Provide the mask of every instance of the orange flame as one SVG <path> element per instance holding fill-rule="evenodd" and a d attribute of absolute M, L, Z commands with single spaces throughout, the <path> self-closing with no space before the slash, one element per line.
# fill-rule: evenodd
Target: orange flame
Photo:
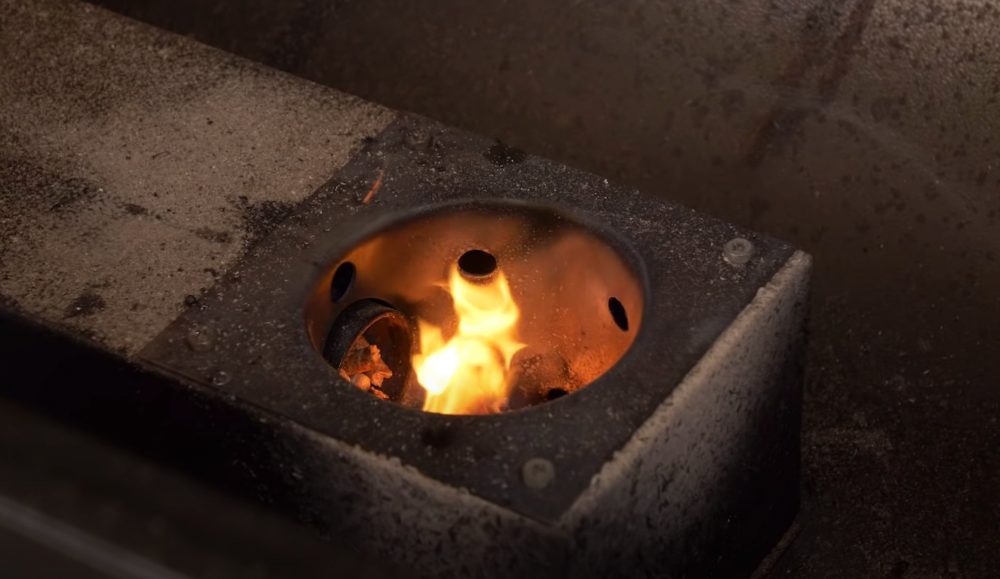
<path fill-rule="evenodd" d="M 428 392 L 423 407 L 425 411 L 447 414 L 481 414 L 501 411 L 509 395 L 509 371 L 512 358 L 524 345 L 516 340 L 516 328 L 521 312 L 512 297 L 509 285 L 503 273 L 498 271 L 491 279 L 482 283 L 473 283 L 462 277 L 457 266 L 453 266 L 449 276 L 449 289 L 458 321 L 457 331 L 446 341 L 442 328 L 419 319 L 420 351 L 412 359 L 418 382 Z"/>

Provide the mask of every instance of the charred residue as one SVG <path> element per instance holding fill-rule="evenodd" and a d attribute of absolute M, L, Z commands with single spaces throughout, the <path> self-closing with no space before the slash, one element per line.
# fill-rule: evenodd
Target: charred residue
<path fill-rule="evenodd" d="M 70 303 L 64 313 L 64 318 L 67 319 L 78 317 L 90 316 L 104 309 L 106 304 L 102 296 L 90 290 L 86 290 Z"/>

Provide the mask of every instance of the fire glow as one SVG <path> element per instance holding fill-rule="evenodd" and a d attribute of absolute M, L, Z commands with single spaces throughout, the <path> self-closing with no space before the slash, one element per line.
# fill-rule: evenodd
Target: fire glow
<path fill-rule="evenodd" d="M 443 328 L 418 319 L 420 351 L 411 358 L 419 384 L 427 391 L 423 411 L 447 414 L 488 414 L 502 411 L 510 394 L 511 384 L 511 362 L 515 354 L 526 345 L 517 340 L 517 325 L 520 318 L 520 311 L 512 296 L 507 279 L 501 271 L 482 281 L 468 281 L 460 272 L 456 264 L 450 270 L 448 285 L 458 323 L 453 335 L 446 339 Z"/>

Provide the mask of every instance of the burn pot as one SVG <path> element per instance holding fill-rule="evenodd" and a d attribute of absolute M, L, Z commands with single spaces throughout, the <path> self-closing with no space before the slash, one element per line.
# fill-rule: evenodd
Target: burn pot
<path fill-rule="evenodd" d="M 747 576 L 780 538 L 798 510 L 802 327 L 811 259 L 787 245 L 546 160 L 497 152 L 503 145 L 414 117 L 403 117 L 367 145 L 344 169 L 248 254 L 236 271 L 141 353 L 142 359 L 171 375 L 220 392 L 281 433 L 235 449 L 240 463 L 253 472 L 257 495 L 346 542 L 424 577 L 591 576 Z M 378 398 L 343 381 L 324 355 L 326 341 L 349 303 L 375 298 L 404 313 L 420 304 L 425 275 L 441 276 L 441 267 L 472 247 L 492 247 L 522 285 L 512 285 L 540 321 L 526 330 L 572 359 L 573 368 L 593 367 L 573 394 L 490 415 L 442 415 Z M 209 332 L 217 338 L 212 349 L 185 346 L 191 332 Z"/>

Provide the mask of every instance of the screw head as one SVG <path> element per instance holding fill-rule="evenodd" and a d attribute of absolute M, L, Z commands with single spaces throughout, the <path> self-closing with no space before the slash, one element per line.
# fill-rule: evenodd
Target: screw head
<path fill-rule="evenodd" d="M 742 266 L 746 264 L 753 255 L 755 249 L 753 243 L 744 238 L 737 237 L 728 241 L 724 246 L 722 254 L 724 260 L 731 265 L 736 266 Z"/>
<path fill-rule="evenodd" d="M 196 352 L 203 352 L 210 351 L 214 346 L 214 339 L 211 332 L 204 328 L 196 328 L 191 329 L 185 337 L 185 342 L 189 349 Z"/>
<path fill-rule="evenodd" d="M 426 148 L 430 142 L 430 136 L 424 131 L 416 128 L 405 132 L 404 137 L 404 141 L 407 146 L 412 149 L 417 149 Z"/>
<path fill-rule="evenodd" d="M 521 473 L 522 481 L 527 487 L 538 490 L 543 489 L 550 485 L 555 478 L 555 467 L 549 460 L 542 458 L 531 458 L 522 465 Z"/>
<path fill-rule="evenodd" d="M 227 372 L 223 370 L 218 370 L 212 374 L 210 380 L 213 385 L 218 386 L 223 386 L 227 384 L 231 381 L 231 375 Z"/>

